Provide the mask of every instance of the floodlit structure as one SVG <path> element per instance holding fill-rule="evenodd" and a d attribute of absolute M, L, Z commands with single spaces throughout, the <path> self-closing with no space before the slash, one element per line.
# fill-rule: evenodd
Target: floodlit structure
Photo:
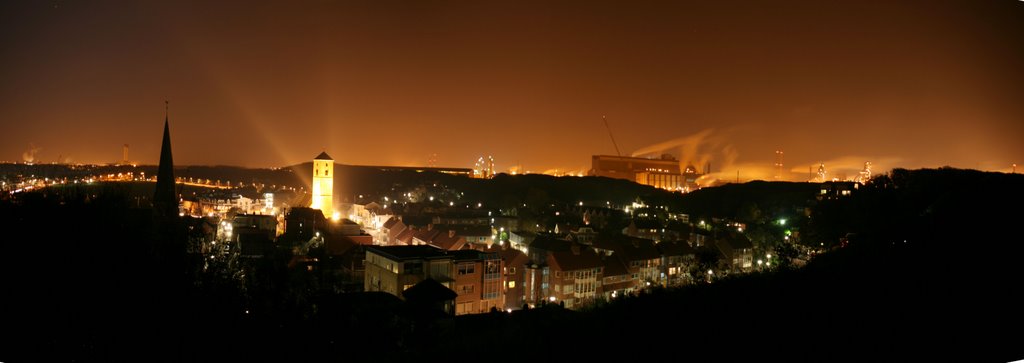
<path fill-rule="evenodd" d="M 599 176 L 629 180 L 642 184 L 668 190 L 682 190 L 685 185 L 685 181 L 680 171 L 679 161 L 668 154 L 664 154 L 659 158 L 655 159 L 604 155 L 592 155 L 592 168 L 588 174 L 592 176 Z"/>
<path fill-rule="evenodd" d="M 313 160 L 312 197 L 311 208 L 320 210 L 326 218 L 330 218 L 334 215 L 333 202 L 333 179 L 334 175 L 333 168 L 334 160 L 326 152 L 322 152 Z"/>
<path fill-rule="evenodd" d="M 478 178 L 489 179 L 494 177 L 495 173 L 494 164 L 494 160 L 492 156 L 487 156 L 486 158 L 480 157 L 477 161 L 474 166 L 473 173 L 473 177 Z"/>

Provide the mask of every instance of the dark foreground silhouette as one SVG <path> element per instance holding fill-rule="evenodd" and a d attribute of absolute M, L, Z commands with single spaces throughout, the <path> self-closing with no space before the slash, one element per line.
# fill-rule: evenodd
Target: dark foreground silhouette
<path fill-rule="evenodd" d="M 6 335 L 0 342 L 0 361 L 306 361 L 345 361 L 486 359 L 498 361 L 545 361 L 557 358 L 609 360 L 623 355 L 631 359 L 667 355 L 670 360 L 907 360 L 1008 361 L 1024 358 L 1021 328 L 1024 318 L 1019 298 L 1024 293 L 1021 230 L 1024 184 L 1022 176 L 942 169 L 912 171 L 896 170 L 849 198 L 819 203 L 811 215 L 808 232 L 829 239 L 856 232 L 846 248 L 835 248 L 801 269 L 743 276 L 705 285 L 652 292 L 576 312 L 548 305 L 508 314 L 502 312 L 444 319 L 386 294 L 329 292 L 318 287 L 315 275 L 287 267 L 288 255 L 272 254 L 260 261 L 244 285 L 215 266 L 185 252 L 189 221 L 161 221 L 145 208 L 137 208 L 117 185 L 91 190 L 33 193 L 0 202 L 1 325 Z"/>

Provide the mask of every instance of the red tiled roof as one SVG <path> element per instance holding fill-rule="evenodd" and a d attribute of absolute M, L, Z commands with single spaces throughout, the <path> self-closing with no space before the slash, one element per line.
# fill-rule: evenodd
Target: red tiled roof
<path fill-rule="evenodd" d="M 484 225 L 435 225 L 434 227 L 445 231 L 454 230 L 456 235 L 469 237 L 490 236 L 492 235 L 492 230 L 490 226 Z"/>
<path fill-rule="evenodd" d="M 457 250 L 461 249 L 465 246 L 466 242 L 465 238 L 460 236 L 449 236 L 449 234 L 444 233 L 440 233 L 435 236 L 433 240 L 427 241 L 429 243 L 435 246 L 448 250 Z"/>
<path fill-rule="evenodd" d="M 661 255 L 653 240 L 622 235 L 617 235 L 613 236 L 602 236 L 596 239 L 593 247 L 615 251 L 625 261 L 637 261 L 659 259 Z"/>
<path fill-rule="evenodd" d="M 611 256 L 607 256 L 604 260 L 604 277 L 612 276 L 616 276 L 629 275 L 630 273 L 626 265 L 616 253 Z"/>
<path fill-rule="evenodd" d="M 402 244 L 408 245 L 412 244 L 412 240 L 416 232 L 417 231 L 411 228 L 406 228 L 395 237 L 396 241 Z"/>
<path fill-rule="evenodd" d="M 549 253 L 548 263 L 557 270 L 566 271 L 570 271 L 594 268 L 603 267 L 603 262 L 593 249 L 578 245 L 579 249 L 571 248 L 567 251 Z"/>
<path fill-rule="evenodd" d="M 729 233 L 729 235 L 719 239 L 719 243 L 726 243 L 728 247 L 734 250 L 745 249 L 752 249 L 753 246 L 750 240 L 744 235 L 736 233 Z"/>
<path fill-rule="evenodd" d="M 678 256 L 695 255 L 697 251 L 685 241 L 677 241 L 663 241 L 657 245 L 662 254 L 666 256 Z"/>
<path fill-rule="evenodd" d="M 499 254 L 506 265 L 512 267 L 525 265 L 528 262 L 529 258 L 527 255 L 518 250 L 512 248 L 508 248 L 501 251 Z"/>
<path fill-rule="evenodd" d="M 453 300 L 459 295 L 456 292 L 446 287 L 440 283 L 432 279 L 428 278 L 402 292 L 402 295 L 408 300 L 430 302 L 435 302 Z"/>
<path fill-rule="evenodd" d="M 419 231 L 415 233 L 414 237 L 419 240 L 425 243 L 429 243 L 435 239 L 437 235 L 442 232 L 435 228 L 430 230 L 424 229 Z"/>

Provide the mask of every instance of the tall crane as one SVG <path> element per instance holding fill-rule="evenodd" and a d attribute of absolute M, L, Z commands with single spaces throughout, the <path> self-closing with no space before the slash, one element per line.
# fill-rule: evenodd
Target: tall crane
<path fill-rule="evenodd" d="M 609 134 L 611 140 L 618 156 L 622 156 L 613 135 L 605 116 L 602 116 L 603 121 Z"/>

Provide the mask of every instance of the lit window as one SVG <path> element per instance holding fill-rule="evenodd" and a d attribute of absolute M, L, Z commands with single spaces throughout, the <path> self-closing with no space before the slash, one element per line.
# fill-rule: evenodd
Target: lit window
<path fill-rule="evenodd" d="M 471 274 L 475 273 L 475 265 L 471 263 L 463 263 L 458 265 L 458 275 L 464 275 Z"/>

